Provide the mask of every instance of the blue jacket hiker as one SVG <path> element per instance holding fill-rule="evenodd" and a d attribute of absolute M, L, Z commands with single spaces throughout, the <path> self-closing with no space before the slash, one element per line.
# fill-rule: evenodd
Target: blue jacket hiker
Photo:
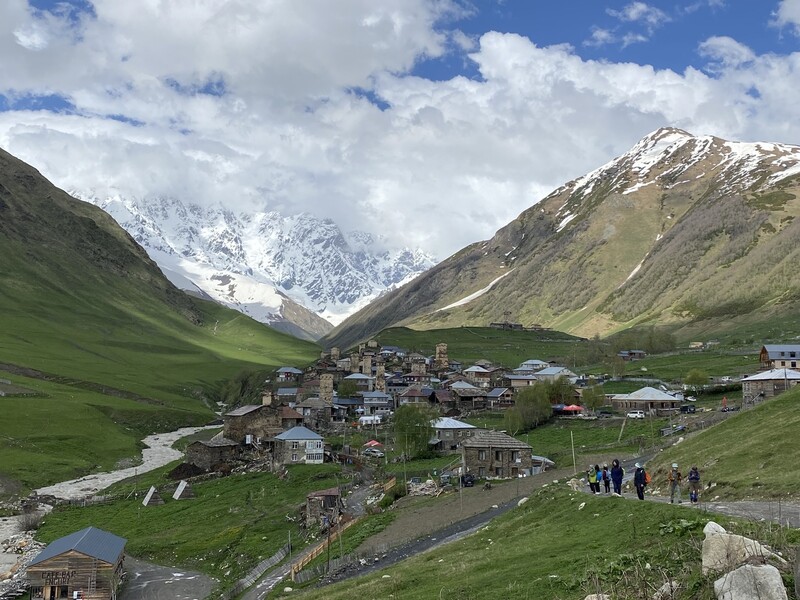
<path fill-rule="evenodd" d="M 624 473 L 624 469 L 622 468 L 618 459 L 613 459 L 610 474 L 613 485 L 613 489 L 614 493 L 621 495 L 621 487 L 623 479 Z"/>

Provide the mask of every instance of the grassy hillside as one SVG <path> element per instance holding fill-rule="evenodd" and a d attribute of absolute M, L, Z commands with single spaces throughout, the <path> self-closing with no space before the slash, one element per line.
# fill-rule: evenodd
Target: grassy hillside
<path fill-rule="evenodd" d="M 513 510 L 467 538 L 409 559 L 395 566 L 355 579 L 299 594 L 301 598 L 314 599 L 385 598 L 462 600 L 542 598 L 564 600 L 581 600 L 591 593 L 603 592 L 620 599 L 647 598 L 670 577 L 683 582 L 688 592 L 687 599 L 713 599 L 713 578 L 700 574 L 702 528 L 710 517 L 692 509 L 669 505 L 576 493 L 561 488 L 544 488 L 521 507 Z M 770 536 L 766 529 L 758 535 L 783 549 L 800 539 L 797 531 L 782 532 L 786 537 Z M 748 526 L 737 526 L 726 518 L 714 516 L 714 520 L 734 531 L 749 533 Z M 279 593 L 275 597 L 290 597 Z"/>
<path fill-rule="evenodd" d="M 392 328 L 382 331 L 376 338 L 382 346 L 395 346 L 427 355 L 433 355 L 437 343 L 448 343 L 448 357 L 467 363 L 481 359 L 485 359 L 497 364 L 515 367 L 525 360 L 532 359 L 548 360 L 552 358 L 563 358 L 571 364 L 576 354 L 580 354 L 582 358 L 586 351 L 586 343 L 581 339 L 556 331 L 511 331 L 482 327 L 461 327 L 449 329 L 417 330 L 406 328 Z"/>
<path fill-rule="evenodd" d="M 655 478 L 662 483 L 672 462 L 677 462 L 686 474 L 692 465 L 698 465 L 703 483 L 715 483 L 714 489 L 706 492 L 707 500 L 717 496 L 723 499 L 765 498 L 800 499 L 800 472 L 793 466 L 797 451 L 797 432 L 800 428 L 800 388 L 763 403 L 755 408 L 737 413 L 723 422 L 660 453 L 650 465 Z"/>
<path fill-rule="evenodd" d="M 43 396 L 30 399 L 0 398 L 4 418 L 0 420 L 0 493 L 21 483 L 26 487 L 72 476 L 135 454 L 135 442 L 147 433 L 209 420 L 214 388 L 240 371 L 309 363 L 319 347 L 277 332 L 237 312 L 187 296 L 172 286 L 143 250 L 106 213 L 55 188 L 35 170 L 0 149 L 0 376 L 40 391 Z"/>

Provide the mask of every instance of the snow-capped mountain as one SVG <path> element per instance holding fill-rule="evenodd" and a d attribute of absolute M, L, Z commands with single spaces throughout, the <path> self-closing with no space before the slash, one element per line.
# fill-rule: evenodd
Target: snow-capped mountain
<path fill-rule="evenodd" d="M 491 239 L 465 248 L 420 276 L 413 284 L 384 295 L 358 314 L 347 319 L 323 340 L 328 345 L 347 346 L 390 326 L 453 327 L 511 319 L 526 325 L 535 323 L 588 337 L 642 324 L 690 327 L 713 320 L 718 331 L 733 317 L 754 314 L 751 318 L 768 320 L 771 313 L 792 310 L 800 293 L 800 276 L 796 267 L 800 238 L 800 146 L 729 141 L 711 136 L 695 136 L 676 128 L 662 128 L 646 136 L 625 153 L 584 176 L 563 185 L 498 231 Z"/>
<path fill-rule="evenodd" d="M 298 326 L 317 337 L 382 293 L 411 279 L 434 264 L 434 260 L 422 251 L 405 249 L 392 251 L 381 248 L 381 240 L 366 232 L 342 232 L 333 221 L 306 214 L 286 216 L 273 212 L 234 212 L 221 206 L 204 207 L 172 198 L 98 198 L 79 193 L 75 195 L 104 209 L 143 246 L 174 284 L 182 289 L 205 295 L 273 326 L 282 321 L 297 321 L 289 315 L 303 312 L 300 306 L 321 317 L 317 322 L 307 313 Z"/>

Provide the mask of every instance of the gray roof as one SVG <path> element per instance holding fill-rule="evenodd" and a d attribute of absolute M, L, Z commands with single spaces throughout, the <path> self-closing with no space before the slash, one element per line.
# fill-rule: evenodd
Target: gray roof
<path fill-rule="evenodd" d="M 647 386 L 628 394 L 618 394 L 613 397 L 616 399 L 632 400 L 667 401 L 679 401 L 676 397 L 655 388 Z"/>
<path fill-rule="evenodd" d="M 302 440 L 323 440 L 322 436 L 303 426 L 296 426 L 276 436 L 275 439 L 287 441 Z"/>
<path fill-rule="evenodd" d="M 450 386 L 452 390 L 461 389 L 478 389 L 475 386 L 465 381 L 456 381 Z"/>
<path fill-rule="evenodd" d="M 446 417 L 442 417 L 437 419 L 432 422 L 432 427 L 435 429 L 471 429 L 476 427 L 472 425 L 452 418 Z"/>
<path fill-rule="evenodd" d="M 800 371 L 789 369 L 782 368 L 778 369 L 774 369 L 743 378 L 741 381 L 788 380 L 800 380 Z"/>
<path fill-rule="evenodd" d="M 770 359 L 777 358 L 788 358 L 788 354 L 793 352 L 796 353 L 797 357 L 800 357 L 800 345 L 766 345 L 763 347 L 767 352 Z"/>
<path fill-rule="evenodd" d="M 367 380 L 372 379 L 372 378 L 368 376 L 361 373 L 354 373 L 345 377 L 344 376 L 344 380 Z"/>
<path fill-rule="evenodd" d="M 462 447 L 495 448 L 522 449 L 530 450 L 531 446 L 512 437 L 502 432 L 496 431 L 484 431 L 476 435 L 461 442 Z"/>
<path fill-rule="evenodd" d="M 304 372 L 294 367 L 282 367 L 276 372 L 281 373 L 285 373 L 301 375 Z"/>
<path fill-rule="evenodd" d="M 221 447 L 238 446 L 239 443 L 227 438 L 220 436 L 216 436 L 208 440 L 200 440 L 196 442 L 208 447 Z"/>
<path fill-rule="evenodd" d="M 510 381 L 539 381 L 535 375 L 506 375 L 506 379 Z"/>
<path fill-rule="evenodd" d="M 89 527 L 53 541 L 29 564 L 33 566 L 69 551 L 76 551 L 87 556 L 114 565 L 123 552 L 127 540 L 103 530 L 93 527 Z"/>
<path fill-rule="evenodd" d="M 299 391 L 299 388 L 295 387 L 291 388 L 279 388 L 276 393 L 278 395 L 297 395 Z"/>
<path fill-rule="evenodd" d="M 508 388 L 504 387 L 500 387 L 498 388 L 494 388 L 488 392 L 487 397 L 499 397 L 505 394 L 508 390 Z"/>
<path fill-rule="evenodd" d="M 549 367 L 537 372 L 536 375 L 543 376 L 565 374 L 575 375 L 565 367 Z"/>

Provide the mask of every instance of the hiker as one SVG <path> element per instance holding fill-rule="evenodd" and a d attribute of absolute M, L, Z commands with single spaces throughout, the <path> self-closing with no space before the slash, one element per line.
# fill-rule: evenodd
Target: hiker
<path fill-rule="evenodd" d="M 700 488 L 700 475 L 697 466 L 692 466 L 688 475 L 690 502 L 694 504 L 698 503 Z"/>
<path fill-rule="evenodd" d="M 615 494 L 621 495 L 621 487 L 623 479 L 624 473 L 624 469 L 622 468 L 618 459 L 614 459 L 612 462 L 612 468 L 611 466 L 610 476 L 613 483 L 613 489 Z"/>
<path fill-rule="evenodd" d="M 640 500 L 644 500 L 644 492 L 646 484 L 646 473 L 644 469 L 640 463 L 635 463 L 636 470 L 634 476 L 634 485 L 636 489 L 637 495 Z"/>
<path fill-rule="evenodd" d="M 595 493 L 600 495 L 600 486 L 602 479 L 602 472 L 599 465 L 595 464 L 594 469 L 596 478 L 595 479 Z"/>
<path fill-rule="evenodd" d="M 590 464 L 587 473 L 587 480 L 589 484 L 591 493 L 595 494 L 599 492 L 599 488 L 596 489 L 597 483 L 597 474 L 595 468 Z"/>
<path fill-rule="evenodd" d="M 677 494 L 677 500 L 678 504 L 682 503 L 681 498 L 681 490 L 682 476 L 678 468 L 678 463 L 672 463 L 672 468 L 668 475 L 668 479 L 670 491 L 670 503 L 674 503 L 675 497 Z"/>
<path fill-rule="evenodd" d="M 604 491 L 607 495 L 610 491 L 610 482 L 611 484 L 609 469 L 607 463 L 604 463 L 602 471 L 602 479 L 604 486 Z"/>

